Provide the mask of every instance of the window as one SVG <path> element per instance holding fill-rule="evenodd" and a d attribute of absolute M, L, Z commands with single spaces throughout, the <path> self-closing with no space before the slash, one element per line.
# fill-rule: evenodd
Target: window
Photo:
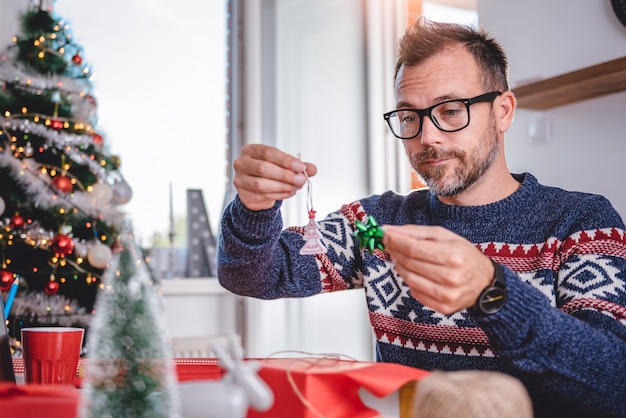
<path fill-rule="evenodd" d="M 176 226 L 176 247 L 186 246 L 186 189 L 200 189 L 203 193 L 212 230 L 216 231 L 224 199 L 226 176 L 226 0 L 197 1 L 191 0 L 172 1 L 158 0 L 129 2 L 120 0 L 96 3 L 79 0 L 65 0 L 55 4 L 56 13 L 70 24 L 75 38 L 84 48 L 84 56 L 94 71 L 94 94 L 98 104 L 99 123 L 113 154 L 120 156 L 122 173 L 133 190 L 133 198 L 125 207 L 138 242 L 144 247 L 169 246 L 168 237 L 171 214 Z"/>

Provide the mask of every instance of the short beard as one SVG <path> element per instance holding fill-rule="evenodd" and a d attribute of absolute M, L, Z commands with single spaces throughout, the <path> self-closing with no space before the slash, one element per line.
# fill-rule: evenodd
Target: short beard
<path fill-rule="evenodd" d="M 457 150 L 446 150 L 429 147 L 419 154 L 409 156 L 412 167 L 435 195 L 445 197 L 454 197 L 466 190 L 480 179 L 483 174 L 490 168 L 498 154 L 498 146 L 497 133 L 494 120 L 492 119 L 489 126 L 485 131 L 479 145 L 468 152 Z M 440 159 L 457 158 L 460 162 L 450 175 L 446 178 L 447 167 L 434 167 L 427 170 L 419 169 L 424 161 L 431 159 Z"/>

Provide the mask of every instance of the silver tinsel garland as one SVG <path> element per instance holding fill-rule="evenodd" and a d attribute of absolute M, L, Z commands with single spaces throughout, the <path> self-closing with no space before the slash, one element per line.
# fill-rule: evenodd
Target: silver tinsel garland
<path fill-rule="evenodd" d="M 13 300 L 12 315 L 25 321 L 36 320 L 38 324 L 53 324 L 61 326 L 74 326 L 85 327 L 89 324 L 90 318 L 90 313 L 83 308 L 78 306 L 77 302 L 60 295 L 49 295 L 39 292 L 31 292 Z"/>
<path fill-rule="evenodd" d="M 95 199 L 89 192 L 76 191 L 64 196 L 60 196 L 56 193 L 50 193 L 50 177 L 41 173 L 41 165 L 32 159 L 19 159 L 7 152 L 0 152 L 0 165 L 11 169 L 15 180 L 23 186 L 25 190 L 36 206 L 44 208 L 61 207 L 67 210 L 71 210 L 75 207 L 90 216 L 99 218 L 113 225 L 121 231 L 124 226 L 125 213 L 119 210 L 115 205 Z"/>

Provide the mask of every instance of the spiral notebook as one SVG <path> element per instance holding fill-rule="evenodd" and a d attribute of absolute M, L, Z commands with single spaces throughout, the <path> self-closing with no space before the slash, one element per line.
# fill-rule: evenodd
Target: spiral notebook
<path fill-rule="evenodd" d="M 4 316 L 4 307 L 2 297 L 0 297 L 0 347 L 0 382 L 6 381 L 15 382 L 15 377 L 9 343 L 9 339 L 8 330 L 6 324 L 6 319 Z"/>

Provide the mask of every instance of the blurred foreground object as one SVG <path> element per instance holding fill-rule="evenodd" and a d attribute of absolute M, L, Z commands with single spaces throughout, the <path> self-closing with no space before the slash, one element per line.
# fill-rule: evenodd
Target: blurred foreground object
<path fill-rule="evenodd" d="M 163 310 L 159 304 L 158 294 L 141 253 L 130 235 L 123 235 L 121 239 L 122 250 L 115 255 L 111 265 L 103 277 L 105 287 L 98 295 L 89 341 L 88 364 L 86 370 L 84 403 L 81 408 L 81 418 L 127 417 L 174 418 L 179 417 L 178 393 L 175 387 L 176 375 L 171 361 L 167 361 L 171 356 L 161 315 Z"/>
<path fill-rule="evenodd" d="M 531 400 L 525 388 L 521 382 L 510 376 L 502 373 L 482 371 L 458 371 L 456 372 L 434 372 L 419 382 L 417 390 L 412 418 L 532 418 L 533 414 Z"/>

